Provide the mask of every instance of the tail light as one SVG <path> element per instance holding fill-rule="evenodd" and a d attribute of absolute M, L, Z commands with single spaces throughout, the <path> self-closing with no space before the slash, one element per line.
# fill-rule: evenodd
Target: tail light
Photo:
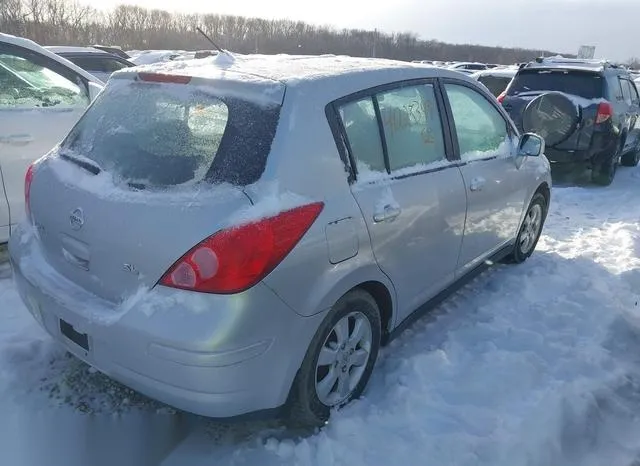
<path fill-rule="evenodd" d="M 319 202 L 298 207 L 258 221 L 219 231 L 201 242 L 190 250 L 171 267 L 158 282 L 164 286 L 207 293 L 226 294 L 238 293 L 252 287 L 270 273 L 289 253 L 309 229 L 324 207 L 323 202 Z"/>
<path fill-rule="evenodd" d="M 25 175 L 24 187 L 24 191 L 25 207 L 27 218 L 30 218 L 31 213 L 30 202 L 30 195 L 31 185 L 33 180 L 34 170 L 34 164 L 31 164 L 28 168 Z"/>
<path fill-rule="evenodd" d="M 613 111 L 612 105 L 608 102 L 601 102 L 598 106 L 596 119 L 595 124 L 601 124 L 607 121 L 612 117 Z"/>
<path fill-rule="evenodd" d="M 497 98 L 498 102 L 501 104 L 502 104 L 504 99 L 505 99 L 506 95 L 506 91 L 505 89 Z"/>

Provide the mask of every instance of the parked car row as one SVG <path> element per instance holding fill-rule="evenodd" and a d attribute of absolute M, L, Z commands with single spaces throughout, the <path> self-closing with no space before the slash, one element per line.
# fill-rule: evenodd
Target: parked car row
<path fill-rule="evenodd" d="M 5 62 L 46 76 L 25 90 L 7 92 L 3 118 L 30 112 L 44 119 L 51 110 L 63 109 L 77 124 L 64 120 L 66 135 L 37 135 L 42 158 L 27 168 L 24 185 L 25 218 L 10 236 L 9 252 L 17 288 L 29 311 L 44 329 L 73 354 L 126 385 L 181 409 L 217 418 L 280 412 L 294 424 L 323 425 L 332 410 L 362 395 L 381 348 L 415 318 L 493 262 L 523 263 L 536 248 L 551 201 L 551 177 L 542 137 L 520 132 L 496 98 L 476 80 L 456 71 L 392 61 L 343 57 L 231 56 L 205 63 L 123 68 L 113 75 L 96 98 L 97 80 L 72 63 L 28 41 L 2 36 Z M 16 134 L 34 126 L 23 121 Z M 32 152 L 23 151 L 19 157 L 35 158 Z"/>

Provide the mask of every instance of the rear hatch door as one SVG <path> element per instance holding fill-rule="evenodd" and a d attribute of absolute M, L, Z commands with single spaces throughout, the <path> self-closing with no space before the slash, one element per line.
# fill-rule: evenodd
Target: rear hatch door
<path fill-rule="evenodd" d="M 113 80 L 57 150 L 37 165 L 31 187 L 31 210 L 46 260 L 59 272 L 72 281 L 102 298 L 115 302 L 121 301 L 142 286 L 153 287 L 175 261 L 195 245 L 215 232 L 232 224 L 238 213 L 252 204 L 241 188 L 257 179 L 263 171 L 279 115 L 278 99 L 270 105 L 252 103 L 249 91 L 241 98 L 217 95 L 215 89 L 177 84 L 129 82 L 113 85 Z"/>

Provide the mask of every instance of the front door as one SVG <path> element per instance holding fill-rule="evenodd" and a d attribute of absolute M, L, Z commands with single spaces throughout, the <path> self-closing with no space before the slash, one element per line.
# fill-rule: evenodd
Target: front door
<path fill-rule="evenodd" d="M 426 82 L 382 90 L 356 100 L 339 103 L 338 108 L 352 158 L 356 163 L 357 175 L 352 191 L 367 224 L 374 254 L 380 268 L 392 281 L 397 293 L 398 317 L 401 321 L 413 310 L 448 285 L 453 279 L 462 241 L 466 203 L 463 181 L 458 168 L 448 160 L 440 110 L 442 102 L 438 103 L 433 82 Z"/>
<path fill-rule="evenodd" d="M 15 45 L 0 43 L 0 167 L 10 214 L 9 224 L 17 224 L 24 214 L 24 177 L 28 166 L 34 161 L 44 155 L 63 139 L 85 110 L 89 103 L 88 87 L 81 77 L 59 63 L 33 51 Z M 0 221 L 8 221 L 2 215 L 2 206 L 0 203 Z"/>
<path fill-rule="evenodd" d="M 464 273 L 515 238 L 528 194 L 526 179 L 530 176 L 521 160 L 517 161 L 517 138 L 510 124 L 488 97 L 465 83 L 456 83 L 450 80 L 444 86 L 453 121 L 454 133 L 461 161 L 460 168 L 465 184 L 467 196 L 467 212 L 463 242 L 458 267 L 460 273 Z"/>

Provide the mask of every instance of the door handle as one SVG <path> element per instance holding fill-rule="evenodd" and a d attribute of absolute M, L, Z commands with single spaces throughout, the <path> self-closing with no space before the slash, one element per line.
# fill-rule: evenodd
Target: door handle
<path fill-rule="evenodd" d="M 487 181 L 483 178 L 479 177 L 473 179 L 470 184 L 469 189 L 474 192 L 477 191 L 481 191 L 484 186 L 485 186 L 486 182 Z"/>
<path fill-rule="evenodd" d="M 395 220 L 401 213 L 401 209 L 397 206 L 387 205 L 382 209 L 382 212 L 377 212 L 373 214 L 373 219 L 375 223 L 388 222 Z"/>
<path fill-rule="evenodd" d="M 13 134 L 15 135 L 0 136 L 0 143 L 2 143 L 17 146 L 22 146 L 31 143 L 34 139 L 32 135 L 28 134 Z"/>

